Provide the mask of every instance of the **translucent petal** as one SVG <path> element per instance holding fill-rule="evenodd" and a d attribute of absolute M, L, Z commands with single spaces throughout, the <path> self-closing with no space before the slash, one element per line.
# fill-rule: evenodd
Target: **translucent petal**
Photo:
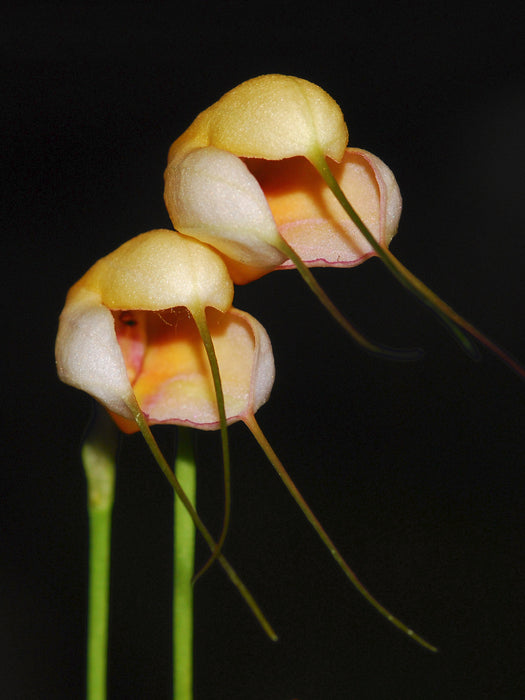
<path fill-rule="evenodd" d="M 128 403 L 133 393 L 120 347 L 117 340 L 112 313 L 101 303 L 99 298 L 95 293 L 76 287 L 70 293 L 60 319 L 55 349 L 58 376 L 63 382 L 87 392 L 111 411 L 132 419 L 132 413 L 128 407 Z"/>
<path fill-rule="evenodd" d="M 175 161 L 167 168 L 165 182 L 165 202 L 173 224 L 177 230 L 213 246 L 223 254 L 243 265 L 262 268 L 257 276 L 273 269 L 285 260 L 285 256 L 277 248 L 280 239 L 276 225 L 261 188 L 242 160 L 230 153 L 213 147 L 207 147 L 192 151 L 181 161 Z"/>

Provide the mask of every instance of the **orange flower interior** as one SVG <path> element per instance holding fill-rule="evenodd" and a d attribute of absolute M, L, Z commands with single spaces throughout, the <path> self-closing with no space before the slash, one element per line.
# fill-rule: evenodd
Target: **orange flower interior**
<path fill-rule="evenodd" d="M 126 311 L 114 312 L 116 334 L 136 397 L 150 424 L 161 423 L 186 425 L 207 429 L 220 428 L 214 387 L 205 348 L 194 320 L 185 308 L 179 307 L 160 312 L 146 311 Z M 220 369 L 228 422 L 238 419 L 250 405 L 251 379 L 254 361 L 255 339 L 249 324 L 233 309 L 225 314 L 213 309 L 207 309 L 207 319 Z M 131 433 L 137 430 L 136 424 L 121 417 L 112 415 L 118 426 L 125 432 Z"/>
<path fill-rule="evenodd" d="M 373 253 L 361 234 L 345 213 L 319 174 L 306 158 L 296 157 L 277 161 L 258 159 L 244 159 L 245 163 L 260 184 L 276 222 L 280 233 L 287 242 L 309 266 L 350 266 L 357 265 Z M 373 168 L 358 149 L 347 149 L 341 164 L 330 160 L 330 166 L 341 187 L 371 231 L 380 241 L 382 233 L 382 206 L 379 187 Z M 288 260 L 280 268 L 294 267 Z"/>

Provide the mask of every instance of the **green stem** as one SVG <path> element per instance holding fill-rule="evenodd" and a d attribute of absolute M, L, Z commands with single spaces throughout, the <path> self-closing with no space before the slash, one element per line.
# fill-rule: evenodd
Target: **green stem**
<path fill-rule="evenodd" d="M 391 623 L 423 647 L 436 653 L 436 648 L 421 637 L 392 614 L 372 596 L 359 580 L 350 568 L 300 493 L 258 425 L 254 416 L 249 416 L 245 422 L 284 484 L 311 525 L 348 579 L 361 595 L 383 616 Z"/>
<path fill-rule="evenodd" d="M 181 501 L 197 529 L 208 545 L 212 553 L 216 551 L 217 545 L 195 509 L 191 503 L 164 457 L 138 404 L 136 399 L 133 395 L 128 398 L 127 404 L 149 448 L 159 467 Z M 230 580 L 237 589 L 249 607 L 255 617 L 269 638 L 273 641 L 277 641 L 278 637 L 251 594 L 236 572 L 223 555 L 219 554 L 217 559 Z"/>
<path fill-rule="evenodd" d="M 341 189 L 322 154 L 316 154 L 311 161 L 348 215 L 381 260 L 396 279 L 422 302 L 434 311 L 451 332 L 467 353 L 475 359 L 479 356 L 475 347 L 463 332 L 465 331 L 478 341 L 510 367 L 520 378 L 525 379 L 525 368 L 484 334 L 461 316 L 431 290 L 402 264 L 390 251 L 378 242 L 352 206 Z"/>
<path fill-rule="evenodd" d="M 81 454 L 87 480 L 89 528 L 89 584 L 88 607 L 87 672 L 87 700 L 105 700 L 107 691 L 107 661 L 110 573 L 111 524 L 112 508 L 114 499 L 115 465 L 118 440 L 118 430 L 105 411 L 97 405 L 94 418 L 89 428 L 83 445 Z"/>
<path fill-rule="evenodd" d="M 191 518 L 178 497 L 174 498 L 174 579 L 173 604 L 173 700 L 192 700 L 193 696 L 193 587 L 192 582 L 194 569 L 195 547 L 195 527 Z M 180 427 L 178 431 L 178 443 L 175 464 L 175 475 L 193 507 L 196 502 L 196 467 L 193 450 L 192 431 L 187 428 Z"/>

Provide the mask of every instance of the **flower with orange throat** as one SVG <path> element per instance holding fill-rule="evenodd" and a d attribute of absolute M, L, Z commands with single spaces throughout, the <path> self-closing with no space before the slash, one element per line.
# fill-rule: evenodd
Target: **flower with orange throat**
<path fill-rule="evenodd" d="M 69 291 L 60 319 L 55 350 L 58 375 L 61 380 L 90 394 L 108 411 L 117 425 L 125 432 L 141 431 L 155 459 L 213 554 L 201 572 L 217 559 L 269 637 L 276 640 L 276 635 L 255 601 L 221 551 L 228 527 L 230 510 L 230 474 L 227 424 L 241 420 L 248 420 L 269 397 L 274 379 L 274 363 L 270 341 L 263 327 L 250 315 L 232 307 L 233 285 L 224 263 L 214 250 L 200 242 L 169 230 L 153 230 L 133 238 L 93 265 Z M 207 430 L 220 429 L 223 453 L 225 508 L 222 534 L 216 542 L 198 515 L 192 501 L 167 463 L 150 430 L 152 424 L 174 424 Z"/>
<path fill-rule="evenodd" d="M 399 359 L 413 359 L 421 354 L 416 351 L 394 351 L 379 347 L 362 336 L 342 315 L 325 295 L 308 268 L 317 266 L 352 267 L 372 256 L 378 256 L 395 278 L 423 303 L 432 309 L 470 356 L 477 357 L 478 353 L 469 336 L 473 337 L 497 355 L 521 376 L 525 378 L 525 370 L 504 351 L 444 302 L 393 255 L 388 246 L 396 232 L 401 212 L 401 196 L 394 175 L 379 158 L 358 148 L 347 148 L 348 133 L 342 113 L 336 102 L 321 88 L 303 79 L 281 75 L 264 75 L 240 84 L 199 115 L 190 126 L 171 146 L 165 176 L 165 203 L 175 229 L 213 245 L 225 259 L 234 283 L 246 283 L 274 270 L 296 267 L 309 286 L 334 317 L 360 345 L 371 352 Z"/>
<path fill-rule="evenodd" d="M 227 422 L 238 420 L 245 414 L 254 411 L 267 400 L 273 383 L 274 369 L 270 341 L 262 326 L 248 314 L 232 308 L 233 286 L 223 261 L 212 249 L 196 240 L 165 230 L 156 230 L 137 236 L 100 260 L 71 288 L 61 315 L 56 345 L 56 358 L 59 377 L 65 382 L 89 393 L 108 409 L 127 432 L 139 429 L 136 423 L 137 403 L 149 424 L 162 423 L 189 425 L 203 429 L 219 428 L 220 420 L 212 376 L 200 330 L 207 322 L 216 354 L 221 376 Z"/>
<path fill-rule="evenodd" d="M 56 344 L 56 360 L 60 379 L 89 393 L 110 411 L 118 425 L 128 433 L 140 429 L 153 450 L 149 425 L 157 423 L 186 425 L 206 429 L 221 429 L 225 495 L 225 511 L 223 529 L 214 556 L 218 554 L 226 536 L 230 511 L 230 464 L 227 424 L 251 416 L 268 398 L 274 381 L 274 364 L 270 341 L 263 327 L 250 315 L 232 308 L 233 285 L 223 261 L 215 251 L 199 241 L 168 230 L 154 230 L 132 239 L 99 261 L 71 288 L 61 315 Z"/>
<path fill-rule="evenodd" d="M 190 127 L 171 145 L 165 176 L 165 203 L 175 229 L 215 247 L 223 257 L 234 282 L 242 285 L 276 269 L 297 268 L 311 289 L 343 328 L 361 345 L 372 352 L 397 358 L 414 358 L 416 353 L 390 350 L 373 344 L 348 322 L 325 294 L 308 268 L 318 266 L 352 267 L 374 254 L 374 250 L 336 200 L 320 173 L 313 167 L 329 158 L 344 189 L 352 192 L 361 213 L 377 240 L 386 248 L 395 234 L 401 210 L 401 197 L 393 174 L 380 159 L 362 150 L 346 148 L 348 133 L 342 113 L 335 101 L 322 89 L 306 80 L 283 75 L 265 75 L 239 85 L 198 116 Z"/>
<path fill-rule="evenodd" d="M 373 254 L 371 248 L 334 198 L 328 186 L 310 163 L 325 157 L 330 158 L 342 188 L 350 193 L 362 216 L 382 245 L 388 245 L 396 231 L 401 209 L 401 197 L 393 174 L 380 159 L 360 149 L 347 149 L 348 133 L 341 110 L 328 94 L 310 82 L 289 76 L 267 75 L 243 83 L 198 116 L 184 134 L 176 140 L 170 149 L 165 177 L 165 202 L 175 228 L 215 246 L 226 258 L 234 283 L 248 282 L 278 267 L 292 267 L 288 245 L 309 266 L 353 266 Z"/>

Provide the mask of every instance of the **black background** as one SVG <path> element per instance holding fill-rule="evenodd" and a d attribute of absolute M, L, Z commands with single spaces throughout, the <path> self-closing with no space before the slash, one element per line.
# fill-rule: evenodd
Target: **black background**
<path fill-rule="evenodd" d="M 522 17 L 513 15 L 514 3 L 435 3 L 335 2 L 330 4 L 193 2 L 184 5 L 47 3 L 10 10 L 1 27 L 3 178 L 4 379 L 0 527 L 0 646 L 2 698 L 82 698 L 84 681 L 87 533 L 84 483 L 78 450 L 91 400 L 56 380 L 52 346 L 66 291 L 95 260 L 135 234 L 169 224 L 162 202 L 163 172 L 168 147 L 198 113 L 239 82 L 267 71 L 294 74 L 318 83 L 336 98 L 348 119 L 351 143 L 377 153 L 395 172 L 404 197 L 404 214 L 392 249 L 406 265 L 484 331 L 525 362 L 523 303 L 524 230 L 523 183 L 525 96 Z M 294 272 L 276 273 L 236 292 L 236 305 L 253 313 L 268 329 L 274 348 L 278 377 L 269 403 L 258 413 L 259 422 L 307 500 L 365 584 L 390 609 L 440 648 L 437 656 L 423 650 L 386 623 L 350 587 L 299 512 L 246 429 L 233 427 L 233 519 L 225 551 L 281 635 L 277 645 L 267 640 L 217 566 L 196 587 L 195 699 L 293 700 L 464 698 L 522 698 L 525 694 L 524 564 L 523 383 L 486 351 L 480 364 L 466 358 L 433 316 L 405 293 L 375 259 L 354 270 L 315 273 L 338 306 L 371 337 L 395 345 L 420 345 L 427 351 L 421 363 L 398 365 L 368 357 L 354 347 L 319 306 Z M 171 493 L 137 435 L 122 442 L 114 520 L 110 679 L 110 698 L 168 698 L 170 694 L 170 573 Z M 199 511 L 217 532 L 223 510 L 218 435 L 199 435 Z M 157 433 L 168 450 L 172 434 L 166 428 Z"/>

